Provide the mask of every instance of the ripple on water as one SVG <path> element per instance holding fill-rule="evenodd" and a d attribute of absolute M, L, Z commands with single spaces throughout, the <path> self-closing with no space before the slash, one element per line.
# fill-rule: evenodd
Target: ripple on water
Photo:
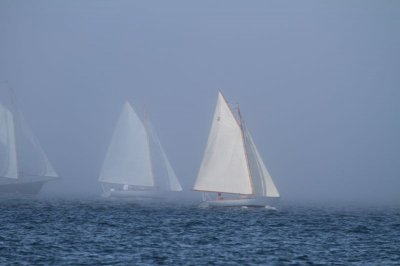
<path fill-rule="evenodd" d="M 155 205 L 143 206 L 129 202 L 48 200 L 28 200 L 8 201 L 1 202 L 0 241 L 0 264 L 112 264 L 127 265 L 135 263 L 140 264 L 216 264 L 220 265 L 239 264 L 345 264 L 397 264 L 400 259 L 400 217 L 398 208 L 385 211 L 372 211 L 288 206 L 275 211 L 263 209 L 200 209 L 193 206 Z"/>

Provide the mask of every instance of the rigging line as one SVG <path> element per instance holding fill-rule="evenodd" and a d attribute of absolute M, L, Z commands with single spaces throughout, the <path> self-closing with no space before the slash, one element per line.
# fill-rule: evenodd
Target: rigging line
<path fill-rule="evenodd" d="M 154 171 L 154 163 L 153 160 L 155 159 L 151 157 L 153 157 L 151 153 L 152 153 L 150 143 L 149 128 L 147 114 L 148 113 L 144 112 L 144 125 L 143 123 L 146 132 L 147 146 L 149 154 L 149 158 L 150 166 L 153 182 L 153 186 L 156 186 L 156 181 Z"/>
<path fill-rule="evenodd" d="M 242 118 L 239 106 L 239 104 L 237 104 L 237 109 L 240 125 L 242 141 L 243 146 L 245 155 L 247 168 L 249 172 L 250 181 L 252 190 L 253 193 L 251 194 L 255 195 L 255 190 L 253 182 L 253 175 L 250 166 L 250 164 L 247 152 L 245 140 L 244 131 L 244 122 Z"/>

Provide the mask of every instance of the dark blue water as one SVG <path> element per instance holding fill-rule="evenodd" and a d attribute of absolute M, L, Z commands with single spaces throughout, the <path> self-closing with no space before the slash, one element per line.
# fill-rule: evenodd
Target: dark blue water
<path fill-rule="evenodd" d="M 261 209 L 200 209 L 193 206 L 164 205 L 142 206 L 127 202 L 115 202 L 96 200 L 45 200 L 0 200 L 0 264 L 70 265 L 152 265 L 156 264 L 169 265 L 259 265 L 312 264 L 363 265 L 367 264 L 386 265 L 400 265 L 400 210 L 395 208 L 360 208 L 293 206 L 283 206 L 277 211 Z"/>

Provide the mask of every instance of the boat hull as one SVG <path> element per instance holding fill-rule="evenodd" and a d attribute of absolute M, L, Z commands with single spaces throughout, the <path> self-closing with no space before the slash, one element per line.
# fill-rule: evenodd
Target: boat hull
<path fill-rule="evenodd" d="M 0 195 L 4 196 L 11 195 L 20 195 L 33 196 L 37 195 L 40 191 L 45 181 L 39 181 L 37 182 L 21 183 L 5 184 L 1 184 L 0 187 Z"/>
<path fill-rule="evenodd" d="M 274 209 L 275 208 L 269 206 L 264 200 L 262 200 L 255 198 L 250 198 L 246 199 L 231 199 L 213 200 L 209 200 L 203 201 L 200 205 L 200 207 L 251 207 L 266 208 L 270 208 Z"/>

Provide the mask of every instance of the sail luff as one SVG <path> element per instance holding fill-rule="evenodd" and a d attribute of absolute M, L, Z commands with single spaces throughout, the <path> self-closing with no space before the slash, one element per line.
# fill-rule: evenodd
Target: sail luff
<path fill-rule="evenodd" d="M 36 181 L 41 177 L 47 178 L 47 180 L 59 177 L 51 163 L 46 153 L 40 144 L 40 142 L 32 131 L 24 116 L 18 107 L 18 103 L 15 97 L 14 90 L 9 86 L 9 93 L 11 102 L 10 109 L 13 119 L 13 132 L 17 165 L 18 178 L 23 178 L 27 177 Z"/>

